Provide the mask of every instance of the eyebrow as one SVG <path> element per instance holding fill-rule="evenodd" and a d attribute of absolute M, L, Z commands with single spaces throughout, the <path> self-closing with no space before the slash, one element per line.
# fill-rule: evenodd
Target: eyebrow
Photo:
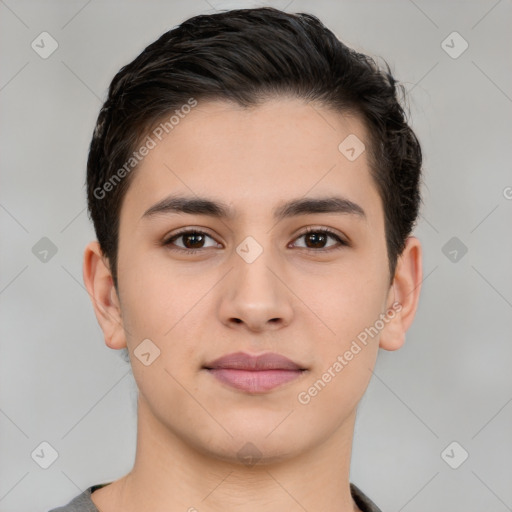
<path fill-rule="evenodd" d="M 234 219 L 235 211 L 225 203 L 203 197 L 181 196 L 171 195 L 158 202 L 145 211 L 140 220 L 147 219 L 160 215 L 178 213 L 198 215 L 205 215 L 221 219 Z M 276 221 L 301 215 L 324 213 L 332 213 L 355 216 L 366 220 L 366 214 L 361 206 L 346 198 L 334 196 L 319 198 L 302 198 L 291 200 L 274 208 L 273 215 Z"/>

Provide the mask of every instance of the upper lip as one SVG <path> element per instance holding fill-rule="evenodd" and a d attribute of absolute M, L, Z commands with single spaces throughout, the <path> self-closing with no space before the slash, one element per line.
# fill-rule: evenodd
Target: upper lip
<path fill-rule="evenodd" d="M 233 369 L 254 371 L 271 370 L 305 370 L 300 365 L 282 355 L 275 353 L 267 353 L 259 355 L 252 355 L 242 352 L 236 352 L 221 357 L 203 366 L 207 369 Z"/>

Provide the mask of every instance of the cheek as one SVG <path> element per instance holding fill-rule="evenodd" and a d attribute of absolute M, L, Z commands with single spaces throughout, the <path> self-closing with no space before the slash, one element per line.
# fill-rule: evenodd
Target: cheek
<path fill-rule="evenodd" d="M 145 337 L 166 338 L 173 335 L 174 331 L 183 323 L 189 321 L 189 315 L 207 292 L 213 283 L 212 277 L 198 277 L 198 271 L 193 275 L 187 275 L 180 271 L 180 266 L 174 265 L 157 251 L 153 251 L 154 257 L 149 253 L 143 258 L 134 257 L 127 265 L 128 269 L 123 276 L 123 282 L 124 314 L 134 332 Z"/>
<path fill-rule="evenodd" d="M 373 329 L 383 310 L 384 293 L 381 281 L 355 279 L 353 283 L 340 278 L 337 282 L 329 285 L 330 293 L 324 294 L 323 309 L 320 303 L 313 304 L 311 309 L 319 311 L 323 321 L 330 329 L 323 328 L 323 336 L 318 336 L 315 345 L 315 362 L 310 377 L 301 388 L 302 395 L 297 397 L 298 403 L 312 408 L 306 413 L 310 415 L 319 414 L 319 418 L 329 414 L 341 421 L 342 416 L 353 410 L 363 395 L 369 383 L 378 353 L 379 341 L 379 333 Z"/>
<path fill-rule="evenodd" d="M 307 313 L 307 317 L 319 323 L 319 329 L 321 328 L 326 339 L 332 339 L 342 345 L 362 330 L 375 322 L 383 310 L 387 293 L 387 273 L 380 263 L 358 256 L 353 256 L 350 261 L 336 267 L 326 268 L 320 272 L 313 274 L 302 271 L 292 287 L 297 296 L 301 298 L 303 303 L 300 307 Z"/>
<path fill-rule="evenodd" d="M 143 340 L 148 339 L 157 347 L 155 351 L 160 353 L 151 365 L 146 367 L 133 357 L 134 375 L 142 392 L 148 396 L 144 391 L 160 382 L 169 384 L 170 389 L 174 389 L 176 383 L 169 374 L 175 376 L 179 381 L 191 379 L 201 364 L 203 353 L 197 348 L 201 341 L 198 334 L 204 330 L 205 318 L 212 313 L 204 310 L 208 303 L 205 299 L 209 291 L 215 283 L 215 276 L 203 277 L 195 277 L 178 272 L 169 265 L 157 265 L 157 261 L 139 268 L 134 266 L 124 282 L 123 295 L 123 318 L 129 350 L 132 354 Z"/>
<path fill-rule="evenodd" d="M 316 334 L 315 351 L 315 363 L 311 377 L 301 391 L 305 392 L 304 401 L 308 402 L 318 412 L 326 413 L 335 404 L 338 411 L 348 411 L 355 407 L 368 385 L 378 352 L 380 332 L 375 331 L 374 326 L 384 311 L 387 291 L 387 275 L 381 263 L 377 259 L 359 258 L 337 272 L 329 271 L 329 275 L 320 276 L 302 281 L 304 287 L 296 294 L 307 297 L 307 305 L 320 319 L 305 310 L 310 328 L 314 322 L 318 327 L 313 330 L 306 328 L 312 338 Z"/>
<path fill-rule="evenodd" d="M 363 348 L 359 354 L 355 354 L 352 360 L 342 363 L 333 358 L 332 362 L 327 365 L 317 375 L 312 375 L 310 380 L 304 383 L 296 398 L 298 409 L 303 415 L 303 419 L 316 424 L 318 428 L 327 429 L 336 429 L 356 408 L 367 388 L 371 378 L 376 356 L 376 350 Z M 331 421 L 326 421 L 327 417 Z"/>

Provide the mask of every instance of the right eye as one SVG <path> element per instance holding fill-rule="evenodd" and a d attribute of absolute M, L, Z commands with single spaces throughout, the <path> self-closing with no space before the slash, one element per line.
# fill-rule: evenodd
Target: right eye
<path fill-rule="evenodd" d="M 219 245 L 210 235 L 202 231 L 188 229 L 176 233 L 162 243 L 172 250 L 184 252 L 191 254 L 204 249 L 209 247 L 203 246 L 207 238 L 211 239 L 214 243 L 210 247 L 215 247 Z M 175 241 L 182 239 L 182 245 L 175 244 Z"/>

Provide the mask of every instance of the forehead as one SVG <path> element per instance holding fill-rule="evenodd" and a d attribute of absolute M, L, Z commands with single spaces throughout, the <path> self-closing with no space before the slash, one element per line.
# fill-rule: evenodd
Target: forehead
<path fill-rule="evenodd" d="M 199 102 L 189 113 L 183 116 L 161 140 L 150 134 L 155 143 L 134 172 L 133 180 L 124 199 L 121 217 L 129 217 L 130 222 L 137 222 L 147 209 L 170 194 L 217 198 L 231 205 L 238 218 L 267 214 L 286 198 L 325 196 L 336 192 L 359 204 L 363 203 L 370 216 L 380 202 L 379 197 L 369 171 L 367 150 L 369 143 L 364 125 L 358 117 L 344 115 L 298 99 L 280 98 L 267 101 L 260 106 L 247 109 L 224 101 Z"/>

